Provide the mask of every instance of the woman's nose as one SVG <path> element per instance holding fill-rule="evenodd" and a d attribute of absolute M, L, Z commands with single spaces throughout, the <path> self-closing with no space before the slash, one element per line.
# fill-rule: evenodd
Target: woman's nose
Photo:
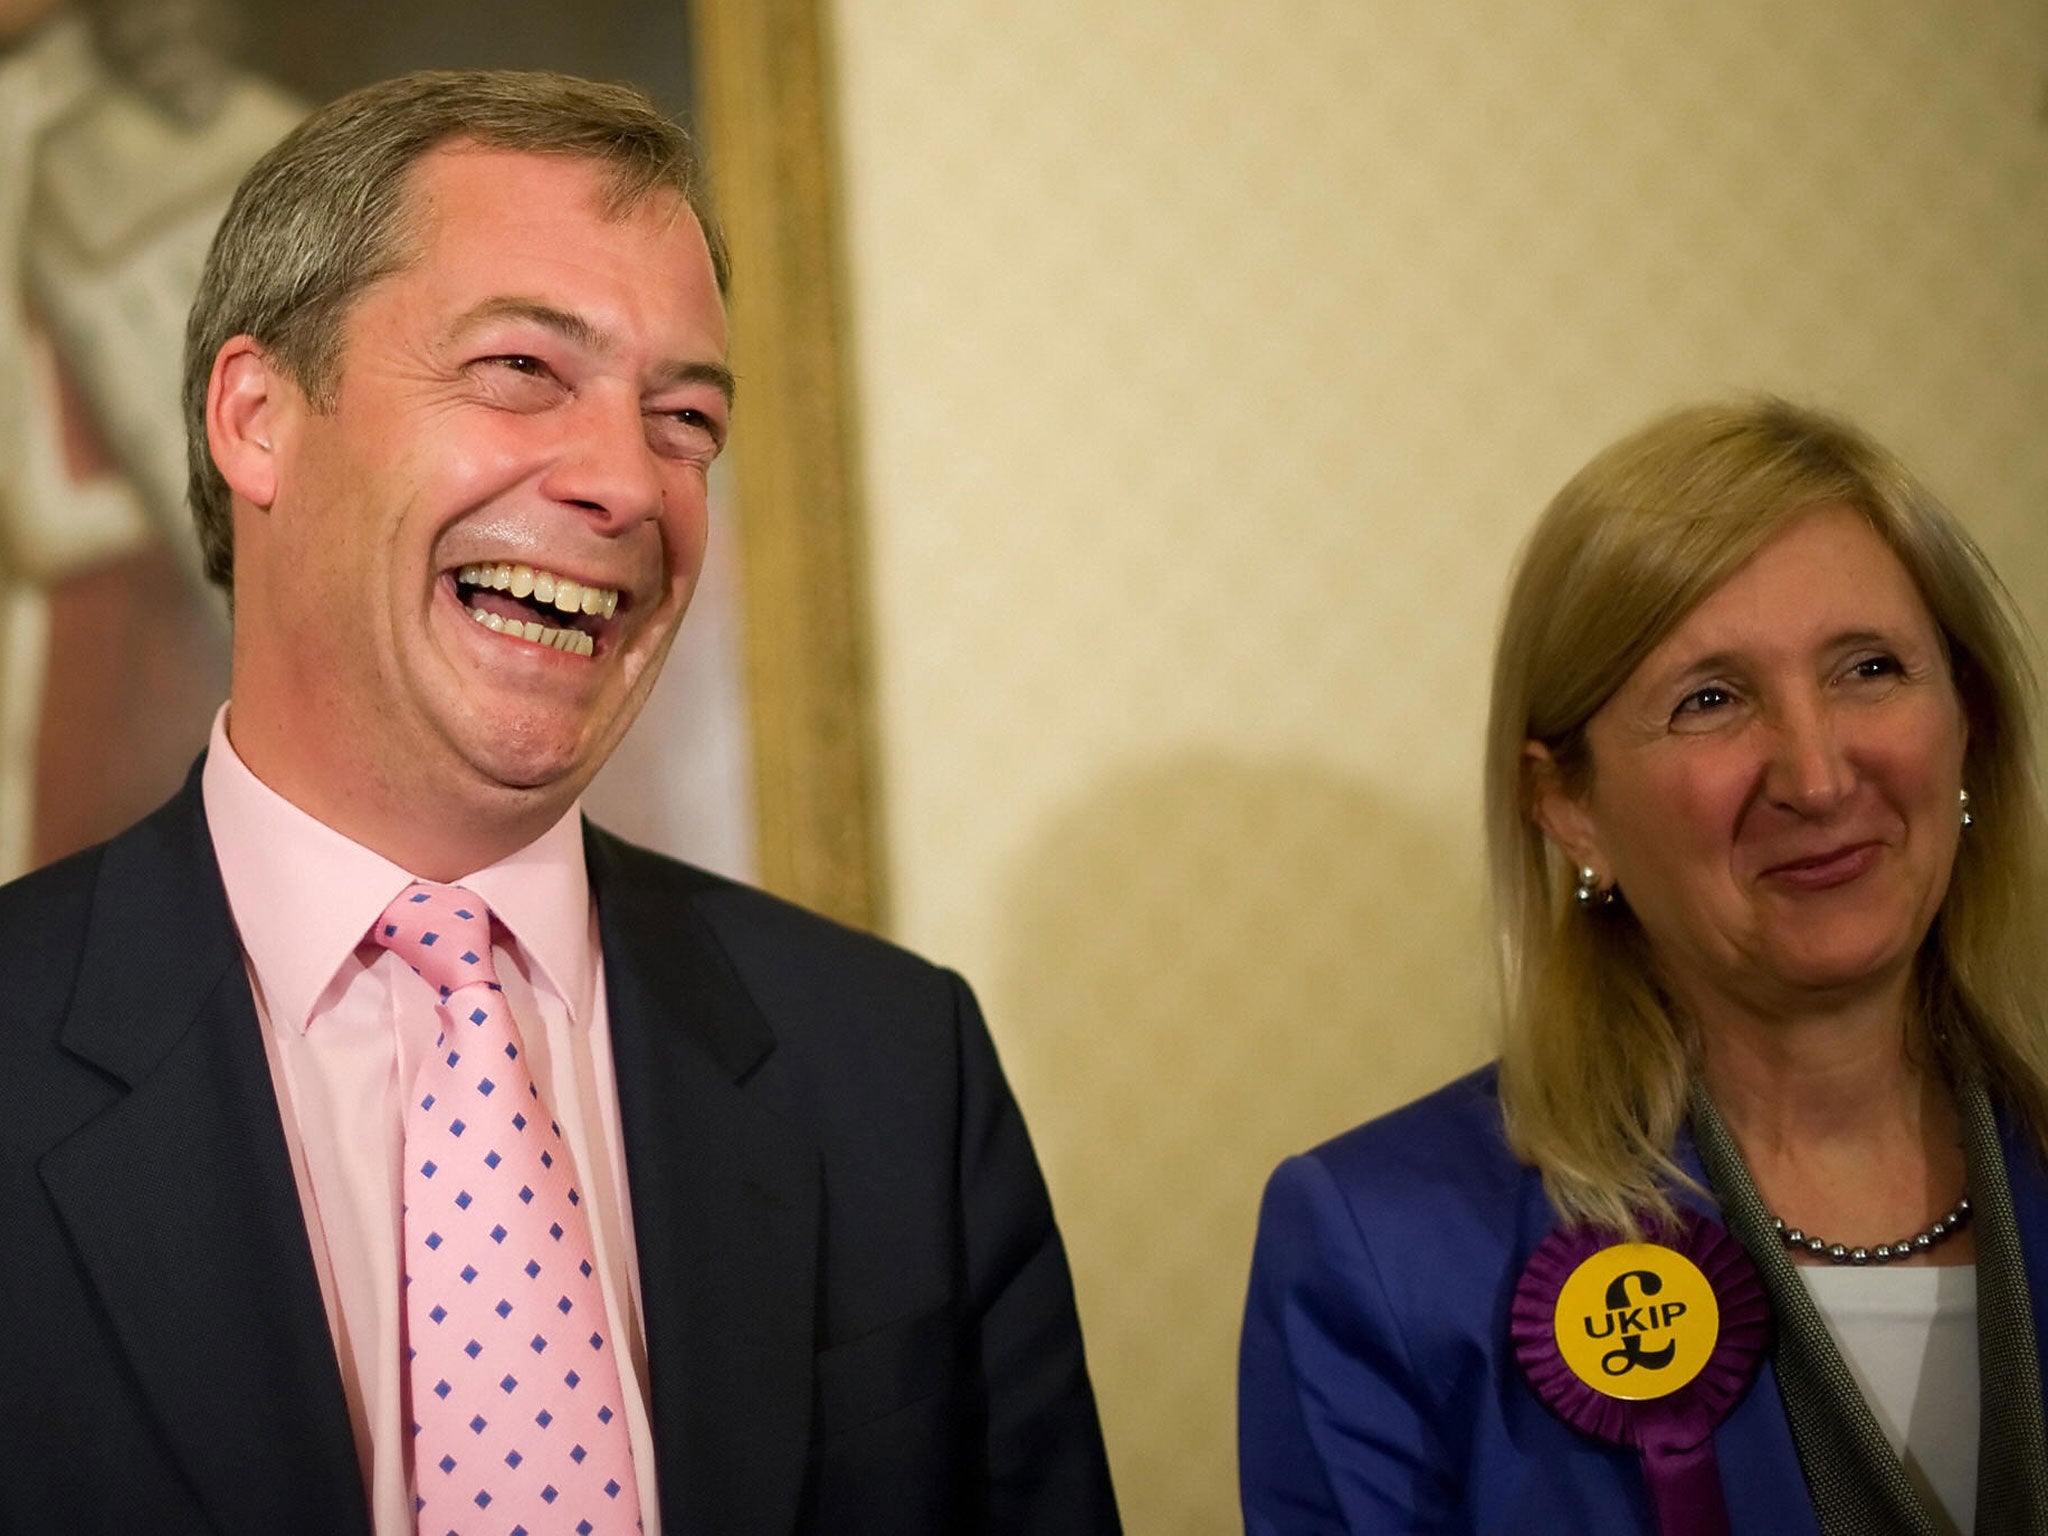
<path fill-rule="evenodd" d="M 1806 816 L 1824 815 L 1846 798 L 1854 784 L 1854 773 L 1840 737 L 1838 722 L 1818 697 L 1796 700 L 1777 711 L 1772 726 L 1773 745 L 1767 770 L 1766 793 L 1775 801 Z"/>

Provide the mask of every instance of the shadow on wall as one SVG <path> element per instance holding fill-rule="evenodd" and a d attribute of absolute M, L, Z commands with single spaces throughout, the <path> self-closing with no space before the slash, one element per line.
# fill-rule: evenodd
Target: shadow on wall
<path fill-rule="evenodd" d="M 1435 1086 L 1491 1054 L 1491 973 L 1483 921 L 1476 826 L 1434 827 L 1368 785 L 1314 766 L 1189 753 L 1110 781 L 1055 821 L 1021 864 L 1007 896 L 1001 1021 L 1006 1063 L 1033 1124 L 1074 1267 L 1093 1370 L 1128 1529 L 1188 1536 L 1236 1531 L 1234 1356 L 1259 1192 L 1275 1161 Z"/>

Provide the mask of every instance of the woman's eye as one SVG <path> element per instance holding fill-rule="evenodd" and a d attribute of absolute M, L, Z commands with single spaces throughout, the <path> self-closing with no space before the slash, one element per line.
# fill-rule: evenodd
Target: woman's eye
<path fill-rule="evenodd" d="M 1877 655 L 1858 660 L 1851 665 L 1850 672 L 1855 678 L 1876 679 L 1902 675 L 1903 667 L 1897 658 L 1887 655 Z"/>
<path fill-rule="evenodd" d="M 1707 685 L 1692 691 L 1680 701 L 1674 714 L 1679 716 L 1704 714 L 1720 709 L 1732 701 L 1732 696 L 1728 690 L 1719 685 Z"/>

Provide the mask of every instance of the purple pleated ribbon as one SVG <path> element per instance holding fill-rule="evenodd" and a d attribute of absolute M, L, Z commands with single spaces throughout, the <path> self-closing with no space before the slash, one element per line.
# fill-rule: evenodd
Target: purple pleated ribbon
<path fill-rule="evenodd" d="M 1592 1254 L 1625 1240 L 1611 1233 L 1580 1227 L 1555 1230 L 1535 1249 L 1519 1281 L 1512 1306 L 1510 1334 L 1515 1356 L 1538 1399 L 1573 1427 L 1604 1442 L 1637 1450 L 1661 1536 L 1730 1536 L 1730 1523 L 1711 1436 L 1753 1381 L 1769 1342 L 1769 1304 L 1762 1282 L 1746 1250 L 1718 1224 L 1696 1212 L 1681 1212 L 1676 1231 L 1658 1233 L 1656 1241 L 1688 1258 L 1712 1285 L 1719 1313 L 1719 1332 L 1709 1359 L 1692 1380 L 1664 1397 L 1631 1402 L 1596 1392 L 1571 1371 L 1556 1343 L 1555 1312 L 1565 1280 Z"/>

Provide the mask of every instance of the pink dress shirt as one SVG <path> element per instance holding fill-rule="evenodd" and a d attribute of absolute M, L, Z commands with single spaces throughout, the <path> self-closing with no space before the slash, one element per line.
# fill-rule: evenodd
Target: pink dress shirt
<path fill-rule="evenodd" d="M 410 1435 L 404 1434 L 401 1277 L 402 1103 L 418 1063 L 439 1029 L 429 995 L 396 955 L 364 942 L 370 925 L 414 875 L 346 838 L 275 794 L 242 763 L 228 740 L 226 707 L 216 717 L 202 779 L 204 808 L 248 971 L 359 1451 L 376 1536 L 414 1536 Z M 588 1207 L 611 1337 L 623 1340 L 625 1410 L 647 1536 L 659 1532 L 642 1313 L 595 909 L 589 889 L 578 810 L 574 808 L 535 843 L 459 881 L 488 904 L 503 930 L 494 951 L 498 974 L 523 1034 L 529 1061 L 573 1154 Z"/>

